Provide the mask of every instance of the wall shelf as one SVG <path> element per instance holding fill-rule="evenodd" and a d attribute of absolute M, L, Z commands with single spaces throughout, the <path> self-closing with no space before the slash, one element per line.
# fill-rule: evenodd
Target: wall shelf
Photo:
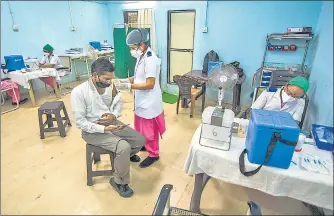
<path fill-rule="evenodd" d="M 277 33 L 273 34 L 267 35 L 267 39 L 278 40 L 291 39 L 289 40 L 294 39 L 300 39 L 305 40 L 309 41 L 307 40 L 312 40 L 313 38 L 313 34 L 309 36 L 307 36 L 303 34 L 297 35 L 299 34 L 288 35 L 286 34 Z"/>
<path fill-rule="evenodd" d="M 271 34 L 268 34 L 266 38 L 266 44 L 265 48 L 262 62 L 261 66 L 254 75 L 253 79 L 259 76 L 259 80 L 258 86 L 268 87 L 271 83 L 271 79 L 272 75 L 276 71 L 280 71 L 280 73 L 284 72 L 289 73 L 296 73 L 303 74 L 308 77 L 306 73 L 307 69 L 305 62 L 309 46 L 309 42 L 313 39 L 313 34 L 290 34 L 288 35 L 284 33 L 275 33 Z M 268 47 L 272 40 L 298 40 L 305 43 L 305 46 L 301 46 L 304 48 L 304 53 L 303 58 L 301 64 L 291 64 L 268 62 L 266 61 L 267 53 L 268 51 L 271 52 L 291 53 L 291 51 L 273 50 L 268 50 Z M 299 45 L 298 48 L 302 48 Z"/>

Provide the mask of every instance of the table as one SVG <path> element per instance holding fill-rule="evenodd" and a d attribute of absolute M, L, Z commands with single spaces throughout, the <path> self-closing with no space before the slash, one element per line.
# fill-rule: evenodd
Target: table
<path fill-rule="evenodd" d="M 61 57 L 69 57 L 71 61 L 71 67 L 73 64 L 73 68 L 76 74 L 76 78 L 78 82 L 80 80 L 80 76 L 81 74 L 77 72 L 77 68 L 75 62 L 75 60 L 81 60 L 85 61 L 86 69 L 87 74 L 84 76 L 90 76 L 91 74 L 89 66 L 88 61 L 90 57 L 90 53 L 88 52 L 82 52 L 84 53 L 76 54 L 65 54 L 58 56 Z M 114 53 L 114 49 L 110 49 L 112 50 L 107 50 L 97 51 L 97 55 L 99 58 L 102 57 L 108 57 L 109 61 L 113 60 Z"/>
<path fill-rule="evenodd" d="M 191 77 L 196 79 L 200 82 L 202 83 L 203 92 L 202 97 L 202 111 L 204 110 L 205 106 L 206 87 L 206 83 L 208 80 L 208 76 L 207 74 L 202 72 L 202 70 L 193 70 L 183 75 L 186 76 Z M 183 100 L 182 107 L 184 108 L 187 103 L 184 101 Z"/>
<path fill-rule="evenodd" d="M 201 128 L 201 124 L 193 136 L 190 149 L 184 165 L 185 172 L 189 175 L 195 175 L 195 183 L 189 210 L 196 212 L 200 212 L 200 201 L 202 192 L 209 178 L 212 177 L 230 183 L 258 190 L 274 196 L 286 196 L 292 198 L 317 206 L 333 210 L 333 176 L 310 172 L 303 170 L 292 164 L 289 169 L 282 169 L 264 166 L 256 175 L 249 177 L 243 176 L 239 170 L 239 157 L 242 151 L 245 147 L 245 138 L 240 138 L 233 134 L 230 151 L 224 151 L 201 146 L 199 143 Z M 315 146 L 311 145 L 303 145 L 303 152 L 308 152 L 318 156 L 328 158 L 332 161 L 331 152 L 320 150 Z M 258 165 L 249 163 L 245 156 L 245 165 L 247 170 L 252 170 L 258 167 Z M 298 157 L 298 153 L 294 152 L 294 157 Z"/>
<path fill-rule="evenodd" d="M 23 73 L 19 71 L 15 71 L 11 72 L 8 73 L 8 77 L 12 80 L 11 81 L 15 82 L 24 87 L 24 88 L 29 90 L 29 94 L 33 108 L 34 107 L 36 106 L 36 102 L 34 94 L 32 87 L 32 80 L 35 79 L 42 77 L 54 77 L 53 81 L 55 88 L 55 93 L 57 98 L 60 98 L 60 91 L 56 83 L 56 81 L 60 81 L 60 77 L 59 74 L 57 70 L 53 68 L 45 68 L 41 69 L 29 72 Z"/>

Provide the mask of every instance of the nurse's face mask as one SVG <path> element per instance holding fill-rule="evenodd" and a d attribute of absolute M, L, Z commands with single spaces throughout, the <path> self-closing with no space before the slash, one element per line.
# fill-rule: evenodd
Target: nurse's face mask
<path fill-rule="evenodd" d="M 286 98 L 288 98 L 288 100 L 292 100 L 296 99 L 301 98 L 304 96 L 304 91 L 300 87 L 291 85 L 287 85 L 286 87 L 285 85 L 285 91 L 282 92 L 286 94 Z M 283 96 L 284 98 L 284 95 Z"/>
<path fill-rule="evenodd" d="M 134 46 L 130 46 L 130 52 L 133 57 L 138 58 L 142 56 L 143 54 L 143 53 L 140 49 L 140 45 L 132 45 Z"/>
<path fill-rule="evenodd" d="M 108 75 L 102 75 L 98 76 L 96 73 L 96 77 L 97 77 L 95 81 L 96 81 L 96 86 L 100 88 L 106 88 L 110 86 L 112 82 L 112 79 L 114 79 L 114 74 L 112 73 L 108 73 Z"/>

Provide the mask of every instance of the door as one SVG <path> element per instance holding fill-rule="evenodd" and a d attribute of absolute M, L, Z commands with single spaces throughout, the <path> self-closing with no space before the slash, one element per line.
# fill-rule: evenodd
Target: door
<path fill-rule="evenodd" d="M 193 57 L 194 40 L 195 24 L 195 10 L 187 10 L 185 11 L 168 11 L 168 57 L 167 61 L 168 73 L 168 82 L 171 83 L 173 82 L 173 75 L 183 75 L 188 72 L 192 71 Z"/>

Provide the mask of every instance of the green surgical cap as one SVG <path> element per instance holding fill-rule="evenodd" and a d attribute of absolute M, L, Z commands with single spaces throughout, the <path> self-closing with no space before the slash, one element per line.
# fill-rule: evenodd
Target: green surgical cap
<path fill-rule="evenodd" d="M 288 82 L 288 85 L 292 85 L 297 86 L 303 89 L 305 93 L 306 92 L 307 92 L 309 88 L 309 84 L 308 80 L 305 77 L 299 76 L 297 77 L 296 77 L 292 79 Z"/>
<path fill-rule="evenodd" d="M 43 51 L 44 50 L 51 52 L 54 50 L 52 46 L 48 44 L 47 44 L 43 47 Z"/>

